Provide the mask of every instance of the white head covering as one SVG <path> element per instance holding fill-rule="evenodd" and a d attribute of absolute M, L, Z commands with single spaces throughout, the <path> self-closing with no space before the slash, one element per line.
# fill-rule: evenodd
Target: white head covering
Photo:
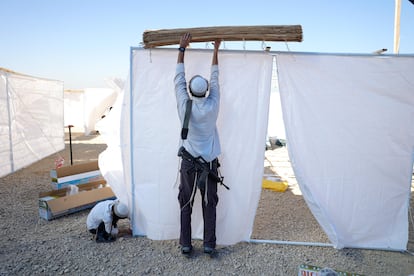
<path fill-rule="evenodd" d="M 208 87 L 208 81 L 199 75 L 195 75 L 190 81 L 189 88 L 190 86 L 190 91 L 194 96 L 198 97 L 202 97 L 206 94 Z"/>
<path fill-rule="evenodd" d="M 115 215 L 119 217 L 120 218 L 127 218 L 129 213 L 127 205 L 118 201 L 114 204 L 114 211 Z"/>

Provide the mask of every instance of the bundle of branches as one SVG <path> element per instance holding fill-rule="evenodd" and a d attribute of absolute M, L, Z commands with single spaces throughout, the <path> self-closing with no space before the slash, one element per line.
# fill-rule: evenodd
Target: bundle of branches
<path fill-rule="evenodd" d="M 143 32 L 143 42 L 145 48 L 153 48 L 153 47 L 179 44 L 181 36 L 185 33 L 191 33 L 192 37 L 192 42 L 207 42 L 219 39 L 226 41 L 270 41 L 293 42 L 302 42 L 302 27 L 299 25 L 266 25 L 264 26 L 229 26 L 211 27 L 189 28 L 172 29 L 150 30 Z"/>

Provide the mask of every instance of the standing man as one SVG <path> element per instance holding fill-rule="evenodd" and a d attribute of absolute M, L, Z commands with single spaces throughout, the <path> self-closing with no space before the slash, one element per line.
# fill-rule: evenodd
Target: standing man
<path fill-rule="evenodd" d="M 182 157 L 180 172 L 180 182 L 178 199 L 181 209 L 181 228 L 180 237 L 181 253 L 188 257 L 192 254 L 191 231 L 191 217 L 194 198 L 198 186 L 202 197 L 202 209 L 204 224 L 203 244 L 205 253 L 212 257 L 216 256 L 216 207 L 218 202 L 217 189 L 218 178 L 217 171 L 219 164 L 217 158 L 221 151 L 216 122 L 218 117 L 220 98 L 218 75 L 218 51 L 220 44 L 220 40 L 215 40 L 211 70 L 210 83 L 204 78 L 199 75 L 192 76 L 188 86 L 191 97 L 189 96 L 185 77 L 184 58 L 186 48 L 191 41 L 191 34 L 187 33 L 181 36 L 174 82 L 179 116 L 183 125 L 182 136 L 182 145 L 178 154 Z M 209 92 L 207 97 L 208 87 Z"/>

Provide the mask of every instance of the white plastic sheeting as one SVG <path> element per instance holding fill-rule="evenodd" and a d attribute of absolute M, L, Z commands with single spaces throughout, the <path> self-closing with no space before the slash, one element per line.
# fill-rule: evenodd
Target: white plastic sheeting
<path fill-rule="evenodd" d="M 406 249 L 408 238 L 408 213 L 411 177 L 413 172 L 414 138 L 414 57 L 382 56 L 357 56 L 286 54 L 277 55 L 277 60 L 283 111 L 290 157 L 300 188 L 309 207 L 335 247 L 355 247 L 402 250 Z"/>
<path fill-rule="evenodd" d="M 406 249 L 408 238 L 408 210 L 414 151 L 414 103 L 413 56 L 366 56 L 278 53 L 277 58 L 279 83 L 290 158 L 304 197 L 314 215 L 336 248 L 351 247 L 402 250 Z M 115 133 L 105 132 L 112 141 L 99 159 L 101 170 L 119 198 L 127 202 L 133 210 L 132 224 L 134 235 L 145 235 L 152 239 L 167 239 L 178 238 L 179 224 L 178 189 L 174 186 L 178 169 L 177 149 L 179 142 L 180 124 L 177 115 L 173 86 L 177 51 L 169 49 L 132 49 L 131 61 L 132 91 L 126 88 L 123 103 L 119 99 L 108 118 L 108 125 L 121 125 Z M 232 187 L 230 191 L 219 188 L 217 231 L 219 244 L 230 244 L 249 239 L 260 194 L 271 75 L 271 57 L 263 53 L 221 51 L 220 56 L 220 82 L 222 93 L 220 116 L 218 124 L 223 151 L 220 157 L 226 184 Z M 186 67 L 187 77 L 198 72 L 208 77 L 212 52 L 190 50 L 186 52 Z M 199 195 L 197 195 L 193 217 L 193 237 L 202 238 L 202 225 Z"/>
<path fill-rule="evenodd" d="M 84 96 L 84 90 L 64 90 L 64 123 L 65 127 L 73 125 L 72 132 L 76 132 L 83 133 L 85 132 L 85 127 Z"/>
<path fill-rule="evenodd" d="M 103 115 L 107 115 L 109 111 L 116 99 L 119 93 L 116 89 L 108 88 L 87 88 L 83 90 L 66 90 L 64 94 L 64 103 L 65 109 L 64 118 L 65 126 L 73 125 L 72 132 L 82 132 L 88 135 L 97 130 L 96 125 L 101 119 Z"/>
<path fill-rule="evenodd" d="M 107 145 L 107 149 L 99 155 L 99 167 L 103 176 L 112 189 L 114 193 L 120 201 L 125 203 L 130 207 L 132 207 L 131 198 L 131 184 L 126 182 L 124 174 L 124 163 L 122 159 L 122 151 L 126 152 L 122 148 L 126 147 L 130 143 L 126 140 L 121 142 L 121 131 L 128 133 L 129 124 L 127 125 L 121 125 L 121 116 L 123 112 L 128 113 L 125 109 L 129 108 L 129 105 L 124 107 L 123 102 L 124 98 L 124 94 L 130 92 L 121 91 L 116 100 L 110 113 L 103 119 L 97 123 L 100 134 Z"/>
<path fill-rule="evenodd" d="M 20 74 L 6 70 L 0 69 L 0 171 L 0 177 L 16 171 L 58 151 L 64 149 L 63 104 L 63 82 L 54 80 L 49 80 Z"/>
<path fill-rule="evenodd" d="M 121 172 L 111 173 L 111 160 L 119 161 L 105 153 L 100 156 L 100 168 L 118 197 L 127 198 L 133 212 L 132 223 L 134 235 L 144 235 L 152 239 L 175 239 L 179 237 L 179 221 L 178 186 L 175 185 L 179 164 L 177 153 L 180 141 L 181 127 L 177 112 L 173 80 L 175 72 L 177 53 L 176 49 L 132 49 L 131 59 L 132 93 L 125 92 L 122 113 L 119 149 L 123 152 L 122 158 L 124 178 L 120 180 Z M 266 135 L 272 66 L 272 56 L 265 52 L 246 52 L 220 51 L 219 58 L 221 97 L 221 108 L 219 113 L 218 126 L 222 146 L 221 169 L 226 185 L 231 186 L 229 191 L 219 186 L 219 201 L 217 209 L 217 244 L 232 244 L 249 239 L 252 231 L 255 214 L 260 196 Z M 187 78 L 199 73 L 209 79 L 212 54 L 212 50 L 195 50 L 187 49 L 185 59 Z M 198 192 L 194 205 L 192 226 L 193 238 L 202 238 L 203 228 L 200 196 Z M 116 149 L 113 156 L 117 156 Z"/>

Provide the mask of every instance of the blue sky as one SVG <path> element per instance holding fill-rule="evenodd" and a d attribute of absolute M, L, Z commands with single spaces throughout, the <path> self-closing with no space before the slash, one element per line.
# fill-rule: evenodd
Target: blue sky
<path fill-rule="evenodd" d="M 64 81 L 66 89 L 80 89 L 90 87 L 106 87 L 105 79 L 113 77 L 127 78 L 129 64 L 129 50 L 131 46 L 139 46 L 144 30 L 220 26 L 275 25 L 302 25 L 304 42 L 281 43 L 267 42 L 266 45 L 277 51 L 288 51 L 342 53 L 371 53 L 378 49 L 387 48 L 389 53 L 393 53 L 395 0 L 351 0 L 347 1 L 331 0 L 289 0 L 257 1 L 214 0 L 201 2 L 185 0 L 176 1 L 86 0 L 0 0 L 0 16 L 2 23 L 0 30 L 0 66 L 21 73 Z M 402 0 L 399 54 L 414 54 L 414 5 L 407 0 Z M 262 42 L 245 43 L 226 44 L 226 48 L 256 50 L 262 47 Z"/>

